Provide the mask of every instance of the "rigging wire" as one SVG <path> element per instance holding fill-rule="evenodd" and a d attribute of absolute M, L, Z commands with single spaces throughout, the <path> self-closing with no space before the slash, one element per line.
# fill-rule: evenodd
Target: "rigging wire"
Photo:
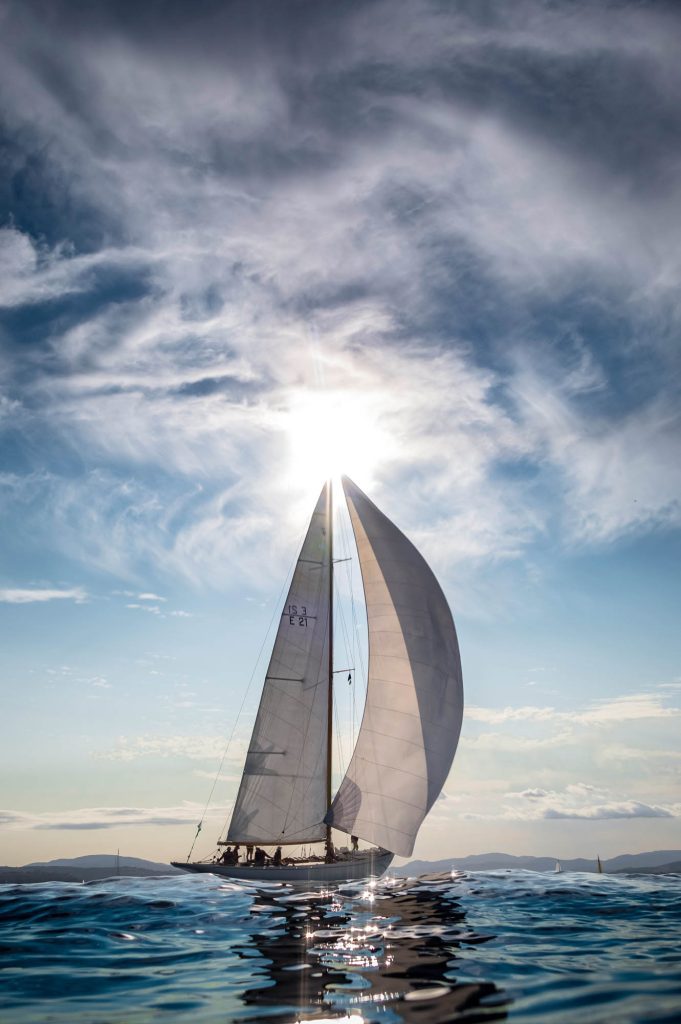
<path fill-rule="evenodd" d="M 363 707 L 366 701 L 367 685 L 367 671 L 364 659 L 364 646 L 359 640 L 358 634 L 361 627 L 358 617 L 355 596 L 353 572 L 355 558 L 351 558 L 346 566 L 350 596 L 350 602 L 352 626 L 352 662 L 355 667 L 352 688 L 352 716 L 353 750 L 357 725 L 357 666 L 359 665 L 364 701 L 361 702 Z M 356 545 L 349 543 L 348 532 L 354 536 L 353 532 L 344 518 L 341 518 L 341 532 L 346 551 L 356 550 Z M 364 618 L 364 626 L 366 623 L 366 618 Z"/>
<path fill-rule="evenodd" d="M 351 700 L 350 726 L 351 742 L 349 759 L 351 760 L 355 745 L 355 694 L 356 662 L 356 646 L 354 633 L 348 626 L 346 615 L 347 599 L 344 603 L 340 599 L 340 587 L 337 604 L 347 659 L 349 670 L 348 682 L 351 688 L 350 696 Z M 352 600 L 354 550 L 354 546 L 349 542 L 347 524 L 347 514 L 339 516 L 339 529 L 344 556 L 342 560 L 345 564 L 345 568 L 351 600 Z"/>
<path fill-rule="evenodd" d="M 357 657 L 357 640 L 355 628 L 349 629 L 351 642 L 350 663 L 353 667 L 354 677 L 348 677 L 351 689 L 351 712 L 350 716 L 351 726 L 351 751 L 354 751 L 356 735 L 356 688 L 355 684 Z M 350 596 L 351 614 L 351 622 L 354 626 L 355 619 L 354 606 L 354 579 L 353 575 L 354 565 L 354 558 L 350 557 L 346 566 L 346 571 Z M 347 524 L 344 520 L 342 531 L 346 551 L 350 552 L 351 549 L 347 535 Z"/>
<path fill-rule="evenodd" d="M 364 649 L 359 637 L 360 622 L 358 622 L 356 604 L 354 594 L 354 590 L 351 586 L 351 613 L 354 627 L 353 638 L 357 638 L 357 659 L 355 663 L 359 665 L 360 675 L 362 681 L 364 693 L 363 710 L 366 711 L 366 702 L 368 694 L 368 674 L 364 659 Z M 372 731 L 370 741 L 375 764 L 377 760 L 376 743 L 376 736 Z M 353 715 L 353 731 L 354 733 L 356 708 L 355 703 L 355 686 L 352 687 Z M 367 648 L 369 645 L 369 638 L 367 634 Z M 366 595 L 363 602 L 366 608 Z M 355 680 L 358 674 L 355 671 Z"/>
<path fill-rule="evenodd" d="M 353 662 L 350 660 L 351 652 L 350 634 L 348 629 L 344 611 L 339 600 L 337 603 L 338 614 L 338 618 L 340 622 L 342 638 L 343 638 L 347 660 L 349 667 L 348 671 L 352 674 L 355 671 Z M 336 699 L 336 714 L 338 714 L 338 703 Z M 354 738 L 353 740 L 352 749 L 354 749 Z"/>
<path fill-rule="evenodd" d="M 345 763 L 342 744 L 341 734 L 337 701 L 334 698 L 334 712 L 336 732 L 338 755 L 339 768 L 341 777 L 345 775 Z"/>
<path fill-rule="evenodd" d="M 339 765 L 341 777 L 345 775 L 345 761 L 342 744 L 339 711 L 339 705 L 337 687 L 334 687 L 333 695 L 334 713 Z M 337 599 L 334 603 L 334 610 L 341 624 L 341 628 L 345 641 L 346 653 L 348 653 L 347 634 L 342 606 L 340 600 L 340 594 L 337 582 L 334 577 L 334 589 Z"/>
<path fill-rule="evenodd" d="M 299 551 L 302 544 L 302 539 L 307 531 L 307 526 L 299 537 L 299 541 L 295 549 L 297 553 L 290 564 L 279 594 L 274 604 L 274 608 L 271 619 L 257 655 L 249 681 L 234 722 L 233 727 L 226 745 L 206 803 L 187 857 L 187 863 L 189 863 L 195 844 L 202 829 L 203 823 L 230 747 L 234 738 L 239 721 L 252 686 L 253 681 L 276 616 L 281 604 L 281 599 L 285 589 L 289 583 L 293 568 L 297 561 Z M 220 831 L 220 835 L 227 825 L 226 821 L 224 826 Z"/>

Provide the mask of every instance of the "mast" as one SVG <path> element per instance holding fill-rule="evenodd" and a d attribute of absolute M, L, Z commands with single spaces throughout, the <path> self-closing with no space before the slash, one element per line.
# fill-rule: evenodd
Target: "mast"
<path fill-rule="evenodd" d="M 328 515 L 327 519 L 329 564 L 329 621 L 328 664 L 328 697 L 327 720 L 327 751 L 326 784 L 327 810 L 331 808 L 332 798 L 332 738 L 333 716 L 333 588 L 334 584 L 333 575 L 333 479 L 332 476 L 329 480 L 328 493 Z M 327 855 L 331 850 L 331 824 L 326 827 L 326 845 Z"/>

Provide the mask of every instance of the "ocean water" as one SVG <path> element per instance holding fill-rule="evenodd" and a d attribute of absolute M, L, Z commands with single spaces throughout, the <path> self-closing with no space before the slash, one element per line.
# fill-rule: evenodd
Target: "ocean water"
<path fill-rule="evenodd" d="M 571 1022 L 681 1022 L 681 876 L 545 875 L 517 870 L 444 875 L 343 886 L 327 891 L 301 891 L 285 885 L 245 886 L 211 876 L 171 876 L 160 879 L 114 879 L 84 884 L 54 883 L 0 886 L 0 1020 L 5 1024 L 81 1024 L 247 1022 L 341 1021 L 345 1024 L 460 1021 Z"/>

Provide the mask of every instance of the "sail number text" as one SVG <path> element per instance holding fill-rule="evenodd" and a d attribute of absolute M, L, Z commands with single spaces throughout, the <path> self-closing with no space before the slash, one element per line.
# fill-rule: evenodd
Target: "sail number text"
<path fill-rule="evenodd" d="M 292 625 L 296 625 L 307 628 L 308 624 L 307 606 L 287 605 L 287 613 L 289 617 L 289 623 Z"/>

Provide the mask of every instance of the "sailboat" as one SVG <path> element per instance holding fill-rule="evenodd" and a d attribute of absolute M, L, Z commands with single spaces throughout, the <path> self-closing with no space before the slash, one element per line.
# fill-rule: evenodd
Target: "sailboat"
<path fill-rule="evenodd" d="M 561 864 L 560 861 L 556 861 L 555 867 L 554 869 L 554 873 L 563 873 L 563 869 Z"/>
<path fill-rule="evenodd" d="M 443 789 L 459 739 L 463 710 L 462 672 L 455 626 L 444 593 L 427 563 L 411 542 L 348 477 L 341 479 L 360 562 L 368 625 L 369 659 L 365 708 L 352 758 L 336 793 L 332 792 L 334 557 L 332 480 L 324 485 L 311 518 L 283 609 L 226 839 L 217 842 L 226 852 L 208 861 L 172 863 L 190 872 L 210 872 L 235 879 L 325 882 L 359 879 L 384 873 L 395 855 L 410 857 L 420 825 Z M 332 829 L 351 837 L 350 846 L 334 847 Z M 289 858 L 281 851 L 298 847 Z"/>

